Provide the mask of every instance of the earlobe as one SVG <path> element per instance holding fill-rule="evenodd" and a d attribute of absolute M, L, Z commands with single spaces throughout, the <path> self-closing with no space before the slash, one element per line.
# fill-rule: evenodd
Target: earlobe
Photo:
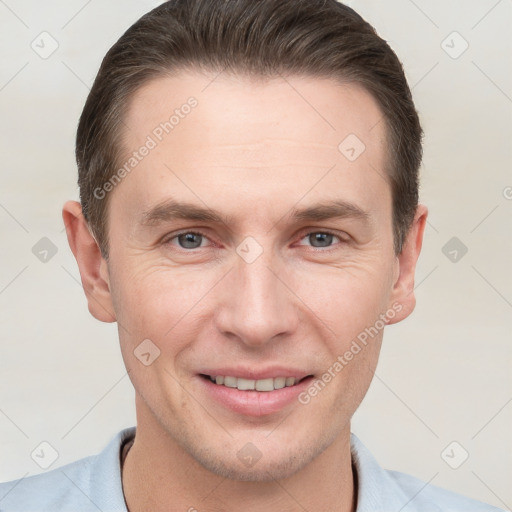
<path fill-rule="evenodd" d="M 398 269 L 391 296 L 391 304 L 399 304 L 401 307 L 400 312 L 393 319 L 389 321 L 389 324 L 396 323 L 404 319 L 410 315 L 414 309 L 416 301 L 414 291 L 414 286 L 416 265 L 421 251 L 425 226 L 428 214 L 427 206 L 419 204 L 417 208 L 414 219 L 408 233 L 401 252 L 397 257 L 397 265 Z"/>
<path fill-rule="evenodd" d="M 64 204 L 62 214 L 70 247 L 77 261 L 81 277 L 82 284 L 87 298 L 89 311 L 97 319 L 104 322 L 112 322 L 116 321 L 110 289 L 107 263 L 101 254 L 99 246 L 89 230 L 87 222 L 83 215 L 80 203 L 73 201 L 69 201 Z"/>

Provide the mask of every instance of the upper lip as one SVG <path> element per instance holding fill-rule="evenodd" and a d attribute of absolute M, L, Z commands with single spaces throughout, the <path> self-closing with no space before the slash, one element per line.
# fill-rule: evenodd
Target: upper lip
<path fill-rule="evenodd" d="M 297 379 L 301 379 L 313 374 L 300 369 L 285 367 L 272 366 L 272 367 L 257 369 L 251 369 L 240 367 L 222 367 L 214 369 L 210 368 L 203 369 L 198 373 L 214 377 L 219 376 L 230 376 L 252 380 L 258 380 L 281 377 L 293 377 Z"/>

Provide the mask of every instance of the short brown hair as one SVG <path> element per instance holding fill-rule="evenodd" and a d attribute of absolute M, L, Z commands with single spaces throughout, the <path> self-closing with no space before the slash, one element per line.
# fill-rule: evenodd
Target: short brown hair
<path fill-rule="evenodd" d="M 128 102 L 136 91 L 153 78 L 182 69 L 205 69 L 218 72 L 244 73 L 268 78 L 286 74 L 329 78 L 360 85 L 376 99 L 382 111 L 387 130 L 389 159 L 386 173 L 390 180 L 393 202 L 394 253 L 400 253 L 418 204 L 418 173 L 422 157 L 422 129 L 400 61 L 386 42 L 378 36 L 374 28 L 352 9 L 334 0 L 169 0 L 145 15 L 127 30 L 106 54 L 84 107 L 77 130 L 76 153 L 79 175 L 80 198 L 84 215 L 104 257 L 108 258 L 108 197 L 99 199 L 95 191 L 112 178 L 116 171 L 122 151 L 121 139 Z"/>

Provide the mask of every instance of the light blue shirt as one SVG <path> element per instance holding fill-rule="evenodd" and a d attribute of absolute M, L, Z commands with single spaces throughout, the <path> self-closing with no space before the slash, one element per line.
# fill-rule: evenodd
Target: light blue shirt
<path fill-rule="evenodd" d="M 100 454 L 87 457 L 48 472 L 5 483 L 0 484 L 0 512 L 127 512 L 122 489 L 120 458 L 120 449 L 125 440 L 134 436 L 136 427 L 130 427 L 119 432 Z M 352 432 L 351 437 L 352 459 L 357 473 L 358 483 L 358 495 L 357 512 L 499 512 L 499 509 L 432 485 L 406 474 L 382 469 L 373 456 L 357 437 Z"/>

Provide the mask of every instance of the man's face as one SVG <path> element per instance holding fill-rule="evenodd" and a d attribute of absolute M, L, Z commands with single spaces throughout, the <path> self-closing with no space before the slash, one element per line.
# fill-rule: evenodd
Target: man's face
<path fill-rule="evenodd" d="M 380 110 L 373 98 L 359 87 L 316 78 L 293 77 L 268 81 L 189 73 L 152 81 L 134 95 L 125 122 L 128 128 L 122 137 L 127 159 L 151 138 L 156 144 L 111 193 L 109 208 L 110 257 L 107 274 L 119 329 L 122 354 L 137 394 L 137 413 L 140 428 L 150 428 L 182 447 L 206 468 L 234 479 L 284 478 L 303 467 L 335 442 L 348 443 L 349 421 L 367 391 L 376 366 L 382 338 L 382 319 L 395 306 L 394 284 L 398 276 L 398 260 L 393 253 L 392 198 L 387 178 L 385 129 Z M 197 101 L 168 133 L 155 130 L 192 97 Z M 339 361 L 364 331 L 368 341 L 349 360 Z M 314 393 L 312 384 L 329 370 L 332 378 Z M 228 385 L 213 383 L 209 377 L 241 377 L 250 381 L 226 379 Z M 282 388 L 284 377 L 296 377 L 295 385 Z M 253 385 L 274 391 L 239 390 Z"/>

